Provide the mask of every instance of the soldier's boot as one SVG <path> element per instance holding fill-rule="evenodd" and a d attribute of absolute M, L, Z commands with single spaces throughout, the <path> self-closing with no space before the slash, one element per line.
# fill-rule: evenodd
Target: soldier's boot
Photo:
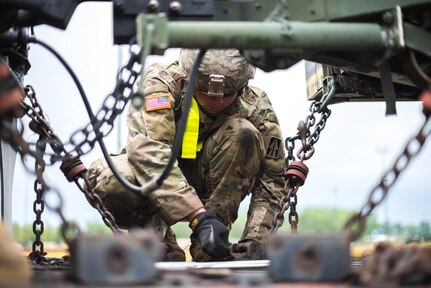
<path fill-rule="evenodd" d="M 165 245 L 165 254 L 163 258 L 162 257 L 162 261 L 171 262 L 178 261 L 185 261 L 186 259 L 185 253 L 178 244 L 174 233 L 170 227 L 166 230 L 166 234 L 163 240 L 163 242 Z"/>

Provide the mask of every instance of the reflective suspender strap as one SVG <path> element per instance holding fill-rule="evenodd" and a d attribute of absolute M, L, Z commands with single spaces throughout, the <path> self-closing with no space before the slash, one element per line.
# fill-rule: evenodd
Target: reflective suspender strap
<path fill-rule="evenodd" d="M 182 153 L 181 158 L 190 159 L 196 159 L 196 151 L 200 151 L 202 147 L 202 143 L 198 144 L 199 126 L 199 109 L 196 101 L 193 97 L 190 110 L 187 121 L 186 128 L 183 139 L 182 144 Z"/>

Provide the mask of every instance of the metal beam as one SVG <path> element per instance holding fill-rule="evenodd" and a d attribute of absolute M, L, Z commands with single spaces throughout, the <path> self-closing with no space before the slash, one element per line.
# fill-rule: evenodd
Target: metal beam
<path fill-rule="evenodd" d="M 261 268 L 265 268 L 269 266 L 270 262 L 269 260 L 251 260 L 247 261 L 232 261 L 210 262 L 159 262 L 155 263 L 156 269 L 162 271 L 182 271 L 192 269 L 206 269 L 210 268 L 219 269 L 240 269 Z"/>
<path fill-rule="evenodd" d="M 167 22 L 165 15 L 145 15 L 141 14 L 138 18 L 138 27 L 137 38 L 140 45 L 145 37 L 146 25 L 153 24 L 155 28 L 154 43 L 153 47 L 159 49 L 165 49 L 169 47 L 194 48 L 238 48 L 259 49 L 268 48 L 275 49 L 280 48 L 298 50 L 327 51 L 375 51 L 398 46 L 398 39 L 394 39 L 390 30 L 375 24 L 353 23 L 312 23 L 288 21 L 283 23 L 273 22 Z"/>
<path fill-rule="evenodd" d="M 381 0 L 377 1 L 373 0 L 295 0 L 289 0 L 288 5 L 279 9 L 284 9 L 290 20 L 313 21 L 348 21 L 349 19 L 362 20 L 373 18 L 380 18 L 382 12 L 392 10 L 397 5 L 401 6 L 403 11 L 415 9 L 422 9 L 431 4 L 431 0 Z"/>

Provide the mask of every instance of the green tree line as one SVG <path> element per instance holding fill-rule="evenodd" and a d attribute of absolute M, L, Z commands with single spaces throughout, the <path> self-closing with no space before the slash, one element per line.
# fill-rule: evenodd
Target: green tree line
<path fill-rule="evenodd" d="M 303 208 L 299 213 L 299 221 L 298 228 L 300 232 L 309 233 L 334 233 L 341 232 L 348 218 L 352 215 L 355 211 L 331 208 Z M 402 225 L 398 223 L 379 223 L 373 214 L 368 219 L 366 229 L 361 239 L 371 235 L 377 235 L 382 234 L 400 236 L 407 240 L 420 239 L 427 241 L 431 241 L 431 228 L 430 223 L 426 221 L 422 221 L 417 224 Z M 32 224 L 23 225 L 13 224 L 13 232 L 15 240 L 20 243 L 26 245 L 31 244 L 35 237 L 32 228 Z M 241 238 L 242 233 L 245 225 L 247 216 L 246 213 L 240 213 L 238 218 L 232 227 L 230 237 L 232 241 Z M 41 237 L 43 241 L 49 241 L 58 243 L 63 242 L 59 231 L 59 227 L 45 226 L 44 231 Z M 85 223 L 84 232 L 95 233 L 111 233 L 109 228 L 101 221 L 98 221 Z M 181 222 L 176 224 L 172 228 L 178 238 L 187 238 L 191 235 L 191 230 L 186 222 Z M 287 218 L 289 213 L 286 213 L 284 223 L 278 231 L 283 232 L 291 231 Z"/>

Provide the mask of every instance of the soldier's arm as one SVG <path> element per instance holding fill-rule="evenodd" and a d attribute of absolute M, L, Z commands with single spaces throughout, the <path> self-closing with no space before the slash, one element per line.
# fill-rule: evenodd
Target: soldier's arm
<path fill-rule="evenodd" d="M 143 79 L 145 90 L 141 91 L 146 95 L 145 104 L 140 110 L 130 107 L 127 118 L 128 132 L 128 139 L 126 149 L 129 162 L 138 182 L 142 185 L 158 177 L 165 167 L 171 154 L 171 148 L 175 135 L 175 125 L 174 112 L 175 102 L 172 89 L 158 77 L 153 77 L 150 71 Z M 154 204 L 161 208 L 161 216 L 169 226 L 183 219 L 191 218 L 197 211 L 201 211 L 203 205 L 199 199 L 193 187 L 188 184 L 177 164 L 175 164 L 170 174 L 166 179 L 160 188 L 150 193 L 148 197 Z"/>
<path fill-rule="evenodd" d="M 252 193 L 252 197 L 248 215 L 247 223 L 243 234 L 242 239 L 251 239 L 263 242 L 266 234 L 272 227 L 272 223 L 275 216 L 279 211 L 278 204 L 280 200 L 285 194 L 283 177 L 285 169 L 285 162 L 284 143 L 280 127 L 275 113 L 265 93 L 261 101 L 259 114 L 258 129 L 262 133 L 265 153 L 262 165 L 262 173 L 256 184 Z"/>

